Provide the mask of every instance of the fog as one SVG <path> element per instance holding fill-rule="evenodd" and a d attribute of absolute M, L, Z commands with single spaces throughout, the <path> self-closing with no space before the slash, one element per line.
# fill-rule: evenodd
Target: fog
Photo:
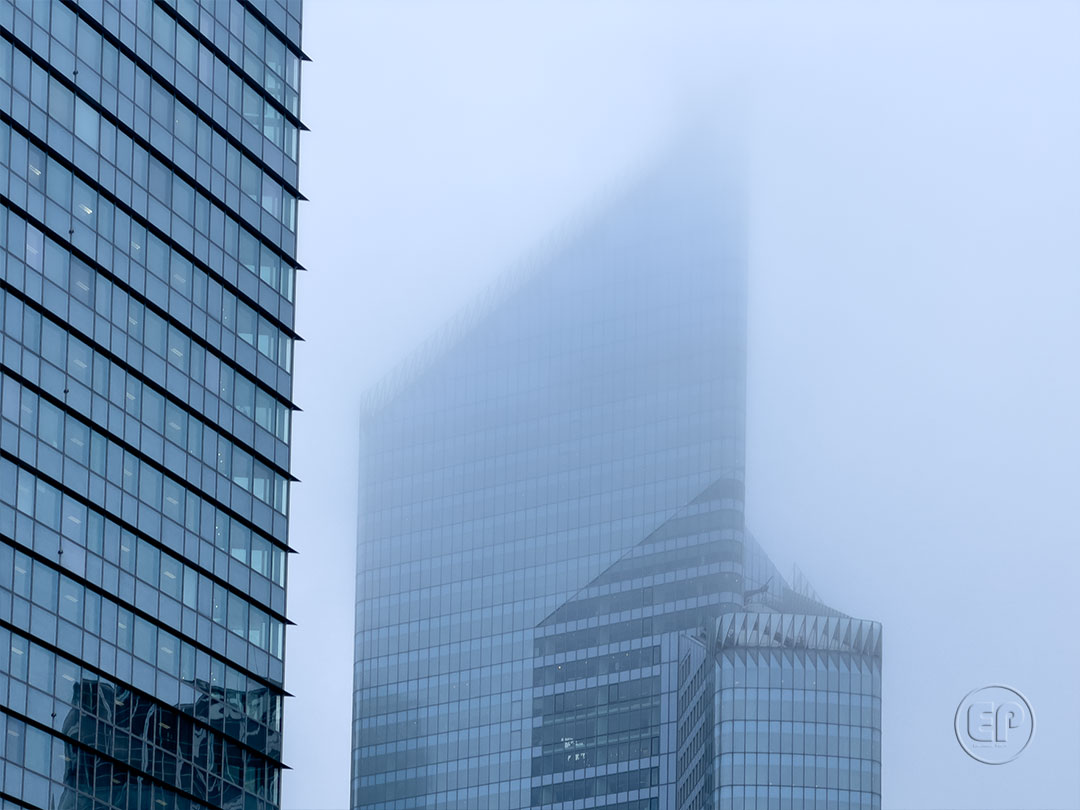
<path fill-rule="evenodd" d="M 338 810 L 348 807 L 358 432 L 361 396 L 493 280 L 580 217 L 702 116 L 739 119 L 745 145 L 751 262 L 746 520 L 783 571 L 796 562 L 826 602 L 884 624 L 882 805 L 893 810 L 1080 808 L 1080 641 L 1075 600 L 1080 472 L 1080 227 L 1080 50 L 1074 46 L 1080 11 L 1076 3 L 513 3 L 337 2 L 306 0 L 303 102 L 302 189 L 299 302 L 294 434 L 291 545 L 287 669 L 285 809 Z M 1023 692 L 1034 710 L 1038 730 L 1022 756 L 1002 767 L 979 764 L 960 750 L 952 726 L 958 703 L 972 689 L 999 682 Z"/>

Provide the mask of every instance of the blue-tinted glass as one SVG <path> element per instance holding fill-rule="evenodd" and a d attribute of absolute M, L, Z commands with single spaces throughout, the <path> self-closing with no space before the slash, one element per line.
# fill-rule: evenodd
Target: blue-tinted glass
<path fill-rule="evenodd" d="M 351 805 L 364 810 L 611 807 L 651 810 L 778 807 L 798 789 L 837 788 L 841 779 L 840 740 L 877 726 L 840 722 L 840 667 L 863 667 L 872 681 L 880 680 L 880 627 L 844 616 L 823 604 L 800 578 L 784 579 L 745 528 L 745 260 L 738 179 L 722 169 L 722 147 L 691 138 L 669 159 L 528 270 L 510 278 L 439 343 L 430 346 L 370 400 L 363 436 Z M 860 782 L 856 797 L 878 807 L 880 792 Z"/>
<path fill-rule="evenodd" d="M 29 806 L 155 810 L 218 808 L 265 810 L 279 806 L 287 494 L 297 163 L 300 4 L 294 0 L 58 3 L 0 2 L 0 94 L 5 100 L 0 136 L 0 430 L 0 592 L 2 611 L 0 721 L 4 728 L 2 793 Z M 240 206 L 240 176 L 259 204 Z M 242 100 L 222 98 L 217 76 Z M 240 423 L 255 412 L 256 429 Z"/>

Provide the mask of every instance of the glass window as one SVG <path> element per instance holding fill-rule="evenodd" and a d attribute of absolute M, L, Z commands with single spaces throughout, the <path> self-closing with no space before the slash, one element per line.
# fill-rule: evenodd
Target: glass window
<path fill-rule="evenodd" d="M 252 456 L 238 447 L 234 447 L 232 455 L 232 480 L 247 491 L 251 491 L 252 485 Z"/>
<path fill-rule="evenodd" d="M 247 562 L 251 537 L 251 533 L 249 529 L 241 524 L 237 523 L 233 523 L 229 536 L 229 551 L 232 556 L 242 562 Z"/>
<path fill-rule="evenodd" d="M 190 286 L 193 270 L 191 262 L 174 252 L 171 258 L 171 278 L 170 282 L 171 286 L 179 292 L 186 298 L 191 298 L 191 290 Z"/>
<path fill-rule="evenodd" d="M 63 436 L 64 419 L 61 410 L 47 401 L 41 401 L 39 411 L 38 438 L 53 447 L 59 449 Z"/>
<path fill-rule="evenodd" d="M 61 288 L 69 288 L 69 264 L 71 255 L 67 249 L 50 239 L 45 239 L 44 245 L 45 254 L 44 259 L 44 276 Z"/>
<path fill-rule="evenodd" d="M 50 528 L 56 531 L 60 531 L 61 499 L 59 491 L 42 481 L 37 482 L 35 509 L 35 518 Z"/>
<path fill-rule="evenodd" d="M 248 306 L 241 302 L 237 302 L 237 334 L 242 340 L 251 345 L 255 345 L 256 339 L 256 327 L 257 317 L 254 311 Z"/>
<path fill-rule="evenodd" d="M 174 120 L 173 111 L 175 100 L 171 93 L 163 86 L 154 82 L 151 89 L 151 115 L 157 122 L 168 129 L 171 129 Z"/>
<path fill-rule="evenodd" d="M 145 314 L 145 337 L 144 341 L 145 345 L 160 356 L 165 358 L 166 352 L 166 325 L 164 320 L 160 316 L 148 310 Z"/>
<path fill-rule="evenodd" d="M 260 252 L 260 246 L 258 241 L 252 234 L 243 229 L 239 234 L 239 260 L 242 265 L 250 271 L 254 273 L 257 269 L 258 259 Z"/>
<path fill-rule="evenodd" d="M 181 27 L 176 27 L 176 57 L 180 64 L 193 74 L 198 73 L 198 63 L 199 49 L 198 44 L 194 37 Z"/>
<path fill-rule="evenodd" d="M 179 677 L 180 659 L 179 651 L 180 641 L 170 633 L 162 630 L 158 634 L 158 654 L 157 665 L 161 670 L 174 677 Z"/>
<path fill-rule="evenodd" d="M 76 99 L 75 132 L 77 137 L 93 149 L 98 149 L 99 143 L 99 133 L 100 117 L 92 107 L 81 99 Z"/>
<path fill-rule="evenodd" d="M 47 608 L 51 611 L 55 611 L 57 607 L 57 595 L 58 575 L 56 571 L 40 563 L 35 562 L 32 567 L 32 601 L 39 606 Z"/>
<path fill-rule="evenodd" d="M 189 223 L 193 223 L 194 219 L 195 193 L 194 189 L 186 182 L 176 175 L 173 179 L 173 193 L 172 206 L 174 211 Z"/>
<path fill-rule="evenodd" d="M 258 351 L 276 362 L 277 359 L 277 338 L 278 334 L 276 328 L 266 320 L 260 318 L 258 322 Z"/>
<path fill-rule="evenodd" d="M 62 531 L 64 536 L 83 544 L 86 540 L 87 507 L 69 496 L 63 495 L 63 508 Z"/>
<path fill-rule="evenodd" d="M 71 91 L 66 88 L 55 79 L 50 79 L 48 114 L 69 130 L 73 129 L 74 96 Z"/>
<path fill-rule="evenodd" d="M 166 517 L 178 523 L 183 523 L 185 492 L 182 486 L 171 478 L 165 477 L 163 485 L 164 494 L 163 511 Z M 197 498 L 190 499 L 197 502 Z"/>
<path fill-rule="evenodd" d="M 159 433 L 163 432 L 163 422 L 165 402 L 163 395 L 146 386 L 143 391 L 141 420 L 150 428 Z"/>
<path fill-rule="evenodd" d="M 225 624 L 226 602 L 226 591 L 221 585 L 213 584 L 212 591 L 213 596 L 211 617 L 214 622 L 221 624 Z"/>
<path fill-rule="evenodd" d="M 190 342 L 188 338 L 180 332 L 177 327 L 170 325 L 168 335 L 169 341 L 168 361 L 186 373 L 188 369 L 188 359 L 190 348 Z"/>
<path fill-rule="evenodd" d="M 73 193 L 74 197 L 72 211 L 76 217 L 77 221 L 81 222 L 91 228 L 95 228 L 97 221 L 97 194 L 85 183 L 77 178 L 73 181 Z"/>
<path fill-rule="evenodd" d="M 199 576 L 195 570 L 185 567 L 183 571 L 183 604 L 191 609 L 195 609 L 197 605 L 197 597 Z"/>
<path fill-rule="evenodd" d="M 70 266 L 68 289 L 75 299 L 88 306 L 92 306 L 94 301 L 94 289 L 97 275 L 88 266 L 78 259 L 73 257 Z M 46 256 L 47 263 L 49 258 L 47 249 Z"/>
<path fill-rule="evenodd" d="M 269 644 L 269 616 L 264 612 L 253 607 L 250 611 L 248 634 L 248 641 L 263 649 L 267 649 Z"/>
<path fill-rule="evenodd" d="M 168 439 L 180 447 L 186 447 L 186 438 L 188 417 L 181 407 L 173 402 L 170 401 L 166 403 L 165 432 Z"/>
<path fill-rule="evenodd" d="M 255 386 L 251 381 L 242 375 L 238 374 L 235 377 L 234 395 L 235 395 L 234 403 L 237 410 L 249 418 L 253 418 L 254 404 L 254 396 Z"/>
<path fill-rule="evenodd" d="M 260 197 L 260 184 L 261 174 L 257 166 L 247 158 L 243 158 L 241 166 L 241 178 L 240 187 L 242 192 L 248 197 L 253 200 L 258 201 Z"/>
<path fill-rule="evenodd" d="M 177 28 L 175 22 L 161 6 L 155 5 L 153 13 L 153 33 L 154 41 L 169 53 L 172 53 L 175 47 L 175 37 Z"/>
<path fill-rule="evenodd" d="M 122 486 L 124 490 L 130 494 L 136 494 L 137 488 L 138 469 L 139 467 L 137 459 L 129 452 L 123 452 L 122 467 Z"/>
<path fill-rule="evenodd" d="M 248 605 L 244 600 L 235 594 L 230 593 L 228 597 L 228 629 L 232 632 L 242 637 L 246 637 Z"/>
<path fill-rule="evenodd" d="M 25 259 L 28 266 L 38 271 L 42 270 L 43 262 L 44 242 L 42 232 L 28 224 L 25 233 Z M 70 183 L 63 184 L 63 191 L 70 192 Z M 65 178 L 57 173 L 49 176 L 57 176 L 64 180 Z"/>
<path fill-rule="evenodd" d="M 158 583 L 159 563 L 159 552 L 155 547 L 140 538 L 137 542 L 137 576 L 144 581 L 156 587 Z"/>
<path fill-rule="evenodd" d="M 270 544 L 263 538 L 257 535 L 253 535 L 251 539 L 251 568 L 264 576 L 269 577 L 270 573 Z"/>
<path fill-rule="evenodd" d="M 72 11 L 60 4 L 53 4 L 52 9 L 52 18 L 50 31 L 55 38 L 74 53 L 76 44 L 76 17 Z"/>
<path fill-rule="evenodd" d="M 69 374 L 75 379 L 89 387 L 92 382 L 93 373 L 92 366 L 92 351 L 89 346 L 72 336 L 69 343 L 67 369 Z"/>
<path fill-rule="evenodd" d="M 13 582 L 14 593 L 24 598 L 30 598 L 31 562 L 29 558 L 24 554 L 16 551 L 15 556 Z"/>
<path fill-rule="evenodd" d="M 282 188 L 278 183 L 268 176 L 264 176 L 262 187 L 262 207 L 269 213 L 277 219 L 285 220 L 282 213 Z"/>
<path fill-rule="evenodd" d="M 140 464 L 139 487 L 139 496 L 142 501 L 155 508 L 160 508 L 162 487 L 162 473 L 146 464 Z"/>
<path fill-rule="evenodd" d="M 64 618 L 73 623 L 81 626 L 83 622 L 82 600 L 83 588 L 71 580 L 65 577 L 60 580 L 59 614 Z"/>
<path fill-rule="evenodd" d="M 134 637 L 134 652 L 137 657 L 152 664 L 156 659 L 157 628 L 149 622 L 136 615 L 134 619 L 135 624 Z"/>
<path fill-rule="evenodd" d="M 117 608 L 117 643 L 120 648 L 126 651 L 130 652 L 132 648 L 132 614 L 127 610 L 123 608 Z"/>
<path fill-rule="evenodd" d="M 154 158 L 149 161 L 149 191 L 157 198 L 166 205 L 170 205 L 171 179 L 171 173 L 167 167 Z M 165 119 L 166 124 L 171 124 L 171 112 Z"/>
<path fill-rule="evenodd" d="M 161 571 L 160 586 L 162 591 L 172 598 L 179 600 L 181 596 L 181 590 L 183 567 L 177 559 L 167 554 L 161 554 Z"/>
<path fill-rule="evenodd" d="M 48 168 L 46 172 L 46 194 L 66 210 L 70 209 L 71 201 L 71 174 L 51 157 L 47 161 Z"/>
<path fill-rule="evenodd" d="M 32 726 L 25 726 L 25 746 L 24 761 L 29 769 L 43 775 L 48 776 L 50 772 L 51 752 L 51 735 Z M 51 683 L 49 688 L 51 692 Z"/>
<path fill-rule="evenodd" d="M 246 121 L 261 130 L 261 120 L 264 104 L 262 99 L 254 88 L 245 84 L 243 88 L 243 114 Z"/>
<path fill-rule="evenodd" d="M 45 318 L 42 322 L 42 330 L 41 353 L 43 358 L 57 367 L 63 369 L 66 365 L 65 358 L 68 341 L 68 335 L 60 326 Z"/>
<path fill-rule="evenodd" d="M 255 411 L 255 419 L 256 423 L 265 429 L 272 432 L 273 428 L 275 409 L 275 402 L 269 394 L 261 389 L 256 390 Z"/>

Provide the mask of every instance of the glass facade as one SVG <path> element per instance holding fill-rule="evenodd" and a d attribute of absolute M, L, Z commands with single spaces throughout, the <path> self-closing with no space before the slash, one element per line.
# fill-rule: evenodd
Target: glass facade
<path fill-rule="evenodd" d="M 365 810 L 606 807 L 624 810 L 672 810 L 690 807 L 838 807 L 840 794 L 826 792 L 792 806 L 794 786 L 808 783 L 806 737 L 818 734 L 800 726 L 800 765 L 784 759 L 785 794 L 767 769 L 751 770 L 746 757 L 772 738 L 747 735 L 747 716 L 728 713 L 730 701 L 745 707 L 747 675 L 773 667 L 772 653 L 737 647 L 716 647 L 717 629 L 729 617 L 767 610 L 780 581 L 744 528 L 745 266 L 740 184 L 704 139 L 690 139 L 669 158 L 430 345 L 373 396 L 363 425 L 351 806 Z M 806 701 L 835 671 L 846 675 L 826 696 L 878 700 L 879 666 L 874 663 L 869 686 L 852 687 L 852 663 L 803 653 L 790 696 Z M 681 668 L 687 645 L 700 647 L 700 668 L 708 658 L 708 730 L 700 710 L 689 738 Z M 863 784 L 864 765 L 879 761 L 876 747 L 852 765 L 850 746 L 864 741 L 862 725 L 846 739 L 847 760 L 824 763 L 825 780 L 859 777 L 856 807 L 877 807 L 877 782 Z M 795 612 L 836 614 L 784 585 Z M 791 652 L 774 665 L 778 676 L 795 679 Z M 826 727 L 826 752 L 839 721 Z"/>
<path fill-rule="evenodd" d="M 280 789 L 289 465 L 299 129 L 300 0 L 63 0 L 44 2 L 0 0 L 0 758 L 0 808 L 161 810 L 278 808 Z"/>
<path fill-rule="evenodd" d="M 778 573 L 751 537 L 745 547 L 747 590 L 741 607 L 679 639 L 678 664 L 677 801 L 678 810 L 753 808 L 879 810 L 881 791 L 881 626 L 874 622 L 854 619 L 825 606 L 802 580 L 793 588 Z"/>

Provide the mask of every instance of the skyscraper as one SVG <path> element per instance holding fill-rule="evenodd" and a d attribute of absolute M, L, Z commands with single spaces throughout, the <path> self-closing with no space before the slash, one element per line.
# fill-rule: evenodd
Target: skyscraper
<path fill-rule="evenodd" d="M 691 139 L 480 311 L 424 350 L 373 398 L 363 429 L 351 805 L 364 810 L 617 807 L 621 810 L 879 806 L 880 628 L 829 610 L 802 584 L 783 581 L 745 529 L 745 257 L 741 189 L 708 137 Z"/>
<path fill-rule="evenodd" d="M 279 805 L 292 368 L 299 123 L 300 0 L 0 2 L 0 650 L 0 803 L 6 808 L 273 808 Z"/>

